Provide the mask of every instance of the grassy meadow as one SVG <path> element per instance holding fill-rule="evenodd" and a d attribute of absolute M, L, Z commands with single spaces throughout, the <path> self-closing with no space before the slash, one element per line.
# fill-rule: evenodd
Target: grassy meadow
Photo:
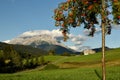
<path fill-rule="evenodd" d="M 11 74 L 0 74 L 0 80 L 101 80 L 102 71 L 101 64 L 101 59 L 102 55 L 101 53 L 97 53 L 95 54 L 86 56 L 82 55 L 72 56 L 45 56 L 45 60 L 48 61 L 52 62 L 51 63 L 47 65 L 42 67 L 38 67 L 34 69 L 28 70 L 23 71 Z M 120 80 L 120 48 L 117 49 L 106 51 L 106 71 L 107 75 L 106 76 L 106 80 Z"/>

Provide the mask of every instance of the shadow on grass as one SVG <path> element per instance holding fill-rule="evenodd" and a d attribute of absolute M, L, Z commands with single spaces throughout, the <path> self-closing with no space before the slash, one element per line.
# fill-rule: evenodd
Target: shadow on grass
<path fill-rule="evenodd" d="M 94 70 L 95 73 L 100 80 L 102 80 L 102 76 L 99 74 L 97 70 Z"/>

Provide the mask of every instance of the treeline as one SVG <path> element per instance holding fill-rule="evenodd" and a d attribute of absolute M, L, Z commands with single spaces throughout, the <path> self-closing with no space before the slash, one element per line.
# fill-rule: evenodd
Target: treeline
<path fill-rule="evenodd" d="M 54 55 L 67 56 L 71 56 L 80 55 L 80 52 L 75 54 L 75 53 L 64 52 L 60 54 L 56 54 L 55 50 L 49 50 L 47 55 Z"/>
<path fill-rule="evenodd" d="M 17 52 L 12 46 L 8 45 L 6 46 L 1 50 L 0 51 L 0 73 L 11 73 L 27 69 L 35 68 L 35 67 L 47 64 L 47 62 L 45 62 L 44 57 L 45 56 L 40 55 L 42 56 L 33 56 L 30 54 L 26 54 L 28 53 L 21 55 L 18 53 Z M 27 55 L 25 56 L 23 58 L 23 55 Z"/>
<path fill-rule="evenodd" d="M 8 44 L 0 42 L 0 50 L 2 50 L 7 46 L 12 46 L 17 53 L 18 53 L 23 57 L 25 57 L 29 54 L 33 56 L 35 55 L 36 57 L 36 55 L 39 56 L 43 54 L 44 54 L 44 55 L 48 53 L 46 51 L 39 48 L 35 48 L 30 46 L 24 45 L 20 45 L 14 44 L 16 45 L 12 44 Z"/>

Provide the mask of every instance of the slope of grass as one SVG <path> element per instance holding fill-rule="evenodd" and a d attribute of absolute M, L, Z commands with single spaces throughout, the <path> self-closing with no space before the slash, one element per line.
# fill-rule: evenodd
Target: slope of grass
<path fill-rule="evenodd" d="M 49 70 L 37 71 L 33 71 L 21 72 L 13 74 L 0 74 L 0 80 L 101 80 L 101 69 L 97 68 L 78 68 L 74 69 L 61 69 Z M 107 79 L 105 80 L 119 80 L 120 78 L 120 67 L 108 67 L 107 70 Z"/>
<path fill-rule="evenodd" d="M 65 57 L 66 56 L 54 56 L 50 55 L 52 56 L 44 56 L 46 62 L 47 61 L 54 62 Z"/>
<path fill-rule="evenodd" d="M 55 64 L 62 66 L 61 67 L 67 68 L 70 67 L 83 67 L 88 66 L 86 67 L 91 66 L 96 67 L 97 66 L 101 66 L 101 63 L 102 53 L 98 53 L 91 55 L 89 55 L 85 56 L 87 55 L 77 56 L 72 56 L 65 58 L 62 60 L 62 59 Z M 118 65 L 120 66 L 120 48 L 116 49 L 114 49 L 112 50 L 106 51 L 105 55 L 106 61 L 107 66 Z"/>
<path fill-rule="evenodd" d="M 101 72 L 102 74 L 101 65 L 101 55 L 102 55 L 101 53 L 97 53 L 97 54 L 85 56 L 72 56 L 68 57 L 62 56 L 45 56 L 45 60 L 47 61 L 51 61 L 53 63 L 65 67 L 70 69 L 62 69 L 64 68 L 57 69 L 44 70 L 36 69 L 25 71 L 20 72 L 12 74 L 0 74 L 0 80 L 101 80 Z M 105 57 L 106 55 L 106 61 L 107 69 L 106 67 L 107 79 L 105 80 L 120 80 L 120 48 L 117 49 L 108 51 L 107 50 Z M 68 67 L 72 67 L 73 68 L 70 68 Z M 73 67 L 71 66 L 74 66 L 74 69 Z M 77 65 L 77 69 L 76 67 Z M 91 66 L 93 67 L 90 67 Z"/>
<path fill-rule="evenodd" d="M 87 62 L 91 61 L 89 62 L 94 61 L 92 62 L 97 61 L 101 61 L 102 55 L 102 53 L 97 53 L 93 55 L 89 55 L 85 56 L 87 55 L 81 56 L 73 56 L 68 59 L 67 59 L 62 62 L 67 62 L 65 61 L 72 62 Z M 120 59 L 120 49 L 119 48 L 117 49 L 106 51 L 105 56 L 107 61 L 108 60 L 115 60 Z"/>
<path fill-rule="evenodd" d="M 102 53 L 98 53 L 91 55 L 86 55 L 88 56 L 84 55 L 74 56 L 69 56 L 69 57 L 65 59 L 60 61 L 59 63 L 66 62 L 84 62 L 97 61 L 101 61 L 102 55 Z M 119 55 L 120 57 L 120 48 L 116 49 L 115 49 L 107 51 L 106 52 L 105 54 L 106 60 L 115 60 L 120 59 Z M 50 61 L 56 61 L 60 59 L 66 57 L 64 56 L 45 56 L 45 60 Z"/>

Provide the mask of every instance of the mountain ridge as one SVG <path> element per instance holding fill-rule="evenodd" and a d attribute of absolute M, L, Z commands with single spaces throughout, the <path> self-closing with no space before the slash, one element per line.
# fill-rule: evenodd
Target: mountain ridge
<path fill-rule="evenodd" d="M 56 51 L 54 52 L 58 54 L 63 54 L 65 52 L 71 53 L 75 53 L 78 51 L 73 50 L 61 43 L 61 41 L 63 37 L 61 34 L 50 34 L 49 31 L 39 30 L 35 31 L 37 30 L 33 31 L 28 31 L 23 33 L 17 37 L 9 41 L 8 44 L 17 44 L 24 45 L 28 45 L 33 47 L 42 49 L 48 52 L 48 51 L 52 50 Z"/>
<path fill-rule="evenodd" d="M 18 51 L 16 52 L 20 54 L 20 55 L 25 57 L 26 54 L 31 54 L 29 55 L 35 56 L 46 55 L 47 53 L 47 52 L 41 49 L 30 47 L 32 46 L 23 45 L 13 44 L 9 44 L 2 42 L 0 42 L 0 50 L 4 50 L 4 48 L 8 46 L 12 46 L 15 51 Z"/>

